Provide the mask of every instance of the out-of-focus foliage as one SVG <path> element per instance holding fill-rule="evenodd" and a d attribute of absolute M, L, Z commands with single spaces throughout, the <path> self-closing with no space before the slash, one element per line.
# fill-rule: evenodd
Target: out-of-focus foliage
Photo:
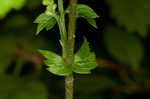
<path fill-rule="evenodd" d="M 3 99 L 34 99 L 32 98 L 41 99 L 46 99 L 48 98 L 48 94 L 45 86 L 41 83 L 35 80 L 25 81 L 28 79 L 17 79 L 10 77 L 2 77 L 0 80 L 0 98 Z"/>
<path fill-rule="evenodd" d="M 149 19 L 150 15 L 149 10 L 150 12 L 150 1 L 148 0 L 106 0 L 108 4 L 111 11 L 111 15 L 116 19 L 118 24 L 122 26 L 125 26 L 129 32 L 138 32 L 142 37 L 146 37 L 148 34 L 148 29 L 150 21 Z"/>
<path fill-rule="evenodd" d="M 21 9 L 23 5 L 24 5 L 26 0 L 0 0 L 0 18 L 4 18 L 8 13 L 9 12 L 13 9 L 19 10 L 20 9 Z"/>
<path fill-rule="evenodd" d="M 107 27 L 106 29 L 105 27 L 104 34 L 105 36 L 104 37 L 106 44 L 108 50 L 112 56 L 114 56 L 116 59 L 124 64 L 128 64 L 128 65 L 136 67 L 136 68 L 141 65 L 142 60 L 144 55 L 144 51 L 143 49 L 144 49 L 142 45 L 142 43 L 139 38 L 135 37 L 134 35 L 130 35 L 130 34 L 123 31 L 119 29 L 112 27 Z"/>
<path fill-rule="evenodd" d="M 42 0 L 26 0 L 26 2 L 25 7 L 26 7 L 31 10 L 35 9 L 41 5 Z"/>
<path fill-rule="evenodd" d="M 2 25 L 3 31 L 1 32 L 0 41 L 0 46 L 1 44 L 0 53 L 0 60 L 1 58 L 0 67 L 1 67 L 0 72 L 1 75 L 5 73 L 3 72 L 6 72 L 6 70 L 11 63 L 12 62 L 15 60 L 16 60 L 16 49 L 19 48 L 22 50 L 21 54 L 25 53 L 29 53 L 34 54 L 38 52 L 35 50 L 42 48 L 46 48 L 48 44 L 42 39 L 44 38 L 36 38 L 35 40 L 33 31 L 33 26 L 30 26 L 30 23 L 33 23 L 24 15 L 18 14 L 9 18 L 3 26 Z M 21 57 L 25 57 L 23 56 L 21 55 Z M 7 34 L 7 35 L 5 34 L 6 32 Z"/>

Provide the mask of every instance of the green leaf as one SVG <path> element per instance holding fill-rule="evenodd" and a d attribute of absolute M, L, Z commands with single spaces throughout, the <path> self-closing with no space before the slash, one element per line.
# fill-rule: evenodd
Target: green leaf
<path fill-rule="evenodd" d="M 91 19 L 98 18 L 99 17 L 93 9 L 87 5 L 82 4 L 78 4 L 77 7 L 77 15 L 78 17 L 89 18 L 93 18 Z"/>
<path fill-rule="evenodd" d="M 150 8 L 150 0 L 106 0 L 108 4 L 110 7 L 111 15 L 115 18 L 116 18 L 118 24 L 125 27 L 130 32 L 138 32 L 142 37 L 146 37 L 148 34 L 148 29 L 150 21 L 149 19 L 150 17 L 150 12 L 149 14 Z"/>
<path fill-rule="evenodd" d="M 78 4 L 77 7 L 77 17 L 81 17 L 86 19 L 90 25 L 91 24 L 93 27 L 97 28 L 97 27 L 96 23 L 95 18 L 99 18 L 99 17 L 93 9 L 87 5 L 82 4 Z M 67 8 L 66 11 L 68 14 L 70 12 L 70 8 Z"/>
<path fill-rule="evenodd" d="M 89 51 L 91 50 L 90 49 L 88 43 L 86 39 L 84 39 L 84 42 L 82 46 L 76 54 L 75 57 L 75 61 L 73 67 L 73 71 L 80 74 L 87 74 L 91 73 L 91 70 L 95 68 L 96 68 L 97 64 L 98 65 L 96 61 L 96 57 L 94 53 Z"/>
<path fill-rule="evenodd" d="M 106 28 L 104 33 L 105 35 L 104 34 L 104 38 L 106 45 L 107 49 L 112 56 L 119 61 L 124 64 L 130 65 L 135 67 L 136 69 L 139 66 L 143 58 L 144 54 L 143 47 L 141 42 L 138 38 L 123 31 L 119 29 L 111 27 L 107 27 L 109 28 Z"/>
<path fill-rule="evenodd" d="M 46 69 L 54 74 L 62 76 L 65 76 L 71 74 L 72 72 L 69 68 L 68 69 L 66 65 L 65 67 L 64 60 L 61 58 L 62 57 L 50 51 L 44 50 L 39 50 L 39 52 L 47 59 L 43 62 L 48 66 L 50 67 L 48 69 Z"/>
<path fill-rule="evenodd" d="M 26 0 L 0 0 L 0 19 L 4 18 L 12 9 L 14 9 L 18 10 L 22 8 L 25 3 Z"/>
<path fill-rule="evenodd" d="M 92 25 L 93 27 L 97 29 L 98 28 L 95 20 L 93 19 L 87 19 L 88 23 Z"/>
<path fill-rule="evenodd" d="M 45 27 L 47 31 L 51 29 L 55 26 L 56 22 L 55 18 L 53 18 L 53 17 L 46 14 L 47 13 L 42 13 L 42 14 L 38 16 L 34 22 L 34 23 L 38 23 L 36 35 L 38 35 Z"/>

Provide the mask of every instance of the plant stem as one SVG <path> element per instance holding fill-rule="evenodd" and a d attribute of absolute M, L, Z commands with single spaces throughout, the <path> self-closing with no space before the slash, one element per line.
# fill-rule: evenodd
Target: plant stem
<path fill-rule="evenodd" d="M 63 58 L 66 65 L 66 66 L 72 70 L 72 66 L 74 61 L 74 46 L 75 38 L 76 22 L 76 10 L 77 0 L 70 0 L 70 5 L 69 3 L 70 8 L 69 21 L 68 29 L 68 33 L 66 32 L 65 19 L 64 15 L 63 0 L 58 0 L 58 7 L 60 15 L 61 16 L 57 18 L 58 24 L 59 24 L 59 28 L 61 33 L 61 38 L 62 48 Z M 65 78 L 65 81 L 66 99 L 73 99 L 73 85 L 74 79 L 73 74 L 70 75 Z"/>
<path fill-rule="evenodd" d="M 70 4 L 69 5 L 70 9 L 69 18 L 68 33 L 67 44 L 68 45 L 67 48 L 67 58 L 66 60 L 68 68 L 69 66 L 71 69 L 74 61 L 74 46 L 75 38 L 76 22 L 76 10 L 77 0 L 70 0 Z M 73 88 L 74 90 L 73 86 L 74 80 L 73 74 L 68 76 L 65 78 L 65 83 L 66 95 L 66 99 L 73 99 Z"/>
<path fill-rule="evenodd" d="M 61 38 L 62 48 L 63 58 L 66 59 L 67 55 L 66 56 L 67 52 L 66 53 L 67 49 L 67 35 L 65 21 L 64 9 L 63 4 L 63 0 L 58 0 L 58 7 L 60 15 L 59 17 L 58 15 L 58 21 L 59 27 L 61 34 Z"/>
<path fill-rule="evenodd" d="M 66 77 L 65 80 L 65 92 L 66 98 L 64 99 L 73 99 L 73 91 L 74 87 L 73 89 L 74 83 L 73 84 L 74 80 L 74 79 L 73 75 L 70 75 Z"/>

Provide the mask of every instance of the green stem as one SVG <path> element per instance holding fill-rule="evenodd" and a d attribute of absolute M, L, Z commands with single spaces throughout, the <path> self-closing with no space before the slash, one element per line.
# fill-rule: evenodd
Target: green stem
<path fill-rule="evenodd" d="M 66 53 L 67 49 L 66 51 L 67 47 L 67 35 L 65 21 L 64 9 L 63 4 L 63 0 L 58 0 L 58 7 L 60 16 L 58 16 L 58 21 L 59 27 L 61 34 L 61 38 L 62 48 L 63 58 L 65 59 L 67 55 L 66 56 L 67 52 Z"/>
<path fill-rule="evenodd" d="M 72 67 L 74 60 L 74 46 L 75 38 L 76 22 L 76 10 L 77 0 L 70 0 L 70 5 L 69 3 L 70 9 L 69 18 L 68 33 L 67 46 L 68 44 L 67 49 L 67 57 L 66 62 L 68 67 L 72 68 Z M 68 76 L 65 78 L 65 85 L 66 87 L 65 86 L 66 92 L 66 99 L 73 99 L 73 85 L 74 79 L 73 74 Z"/>
<path fill-rule="evenodd" d="M 74 87 L 73 89 L 74 83 L 73 84 L 74 80 L 74 79 L 73 75 L 70 75 L 66 77 L 65 80 L 65 92 L 66 98 L 64 99 L 73 99 L 73 91 Z"/>
<path fill-rule="evenodd" d="M 63 0 L 58 0 L 58 7 L 60 15 L 60 16 L 57 17 L 57 19 L 60 31 L 61 37 L 62 48 L 63 58 L 67 67 L 71 69 L 72 69 L 72 67 L 74 60 L 74 46 L 75 38 L 76 22 L 76 10 L 77 0 L 70 0 L 70 6 L 69 4 L 70 8 L 69 21 L 68 30 L 68 34 L 66 31 L 64 12 L 63 4 Z M 65 79 L 66 99 L 73 99 L 73 85 L 74 79 L 73 74 L 70 75 L 65 78 Z"/>

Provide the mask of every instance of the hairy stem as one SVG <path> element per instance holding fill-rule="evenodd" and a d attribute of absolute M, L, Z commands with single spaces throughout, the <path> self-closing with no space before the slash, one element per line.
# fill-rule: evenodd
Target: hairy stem
<path fill-rule="evenodd" d="M 73 84 L 74 80 L 74 79 L 73 75 L 70 75 L 66 77 L 65 80 L 65 92 L 66 98 L 64 99 L 73 99 L 73 91 L 74 87 L 73 89 L 74 83 Z"/>
<path fill-rule="evenodd" d="M 76 22 L 76 10 L 77 0 L 70 0 L 70 5 L 69 3 L 70 8 L 69 19 L 68 31 L 67 46 L 68 44 L 67 49 L 67 58 L 66 60 L 68 68 L 72 68 L 72 67 L 74 60 L 74 46 L 75 38 Z M 65 83 L 66 95 L 66 99 L 73 99 L 73 83 L 74 79 L 73 74 L 68 76 L 65 78 Z"/>
<path fill-rule="evenodd" d="M 65 19 L 64 15 L 63 0 L 58 0 L 58 7 L 60 16 L 58 17 L 57 18 L 59 26 L 59 27 L 61 34 L 61 42 L 62 48 L 63 58 L 67 67 L 71 69 L 72 69 L 72 67 L 74 60 L 74 46 L 75 38 L 76 22 L 76 10 L 77 0 L 70 0 L 70 4 L 69 5 L 70 7 L 69 22 L 68 28 L 68 32 L 66 32 Z M 74 79 L 73 74 L 70 75 L 65 78 L 65 83 L 66 99 L 73 99 L 73 83 Z"/>

